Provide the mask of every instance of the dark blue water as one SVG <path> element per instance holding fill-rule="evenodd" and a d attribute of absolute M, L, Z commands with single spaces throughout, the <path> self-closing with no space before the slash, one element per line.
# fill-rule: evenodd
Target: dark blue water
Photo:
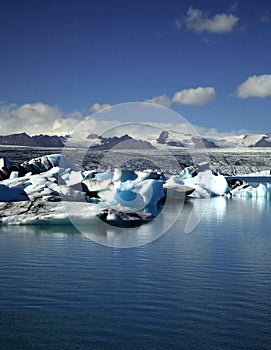
<path fill-rule="evenodd" d="M 190 234 L 185 234 L 183 228 L 194 203 L 187 203 L 178 220 L 168 233 L 150 244 L 136 248 L 126 249 L 109 248 L 92 242 L 71 227 L 0 227 L 0 349 L 179 349 L 271 349 L 271 221 L 270 202 L 258 199 L 238 200 L 215 198 L 211 201 L 203 220 Z"/>

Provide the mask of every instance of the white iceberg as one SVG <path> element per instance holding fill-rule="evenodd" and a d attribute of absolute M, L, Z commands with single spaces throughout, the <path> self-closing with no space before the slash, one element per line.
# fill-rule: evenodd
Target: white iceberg
<path fill-rule="evenodd" d="M 245 187 L 240 186 L 234 189 L 230 192 L 232 196 L 236 197 L 245 198 L 266 198 L 270 199 L 271 197 L 271 184 L 268 183 L 266 184 L 259 183 L 257 187 L 248 186 L 244 188 Z"/>
<path fill-rule="evenodd" d="M 70 223 L 70 219 L 92 223 L 97 221 L 97 216 L 106 222 L 117 223 L 127 225 L 128 220 L 137 225 L 147 221 L 143 211 L 158 213 L 160 209 L 160 205 L 167 197 L 179 200 L 189 197 L 198 198 L 207 198 L 225 195 L 244 198 L 271 198 L 271 184 L 258 184 L 256 188 L 236 179 L 228 183 L 224 176 L 215 174 L 206 166 L 202 166 L 196 176 L 194 168 L 188 168 L 179 175 L 170 176 L 166 179 L 164 175 L 150 170 L 142 171 L 134 171 L 122 169 L 108 170 L 104 172 L 92 171 L 79 171 L 73 162 L 61 154 L 56 154 L 33 159 L 14 167 L 7 161 L 1 163 L 6 167 L 10 164 L 10 170 L 6 172 L 7 177 L 0 182 L 0 211 L 0 223 L 5 224 L 60 223 Z M 63 209 L 63 205 L 69 208 L 68 213 Z"/>
<path fill-rule="evenodd" d="M 229 193 L 229 188 L 226 180 L 223 175 L 214 175 L 211 170 L 207 170 L 198 173 L 198 175 L 191 177 L 172 176 L 168 179 L 165 185 L 166 188 L 172 188 L 176 187 L 176 188 L 180 187 L 180 190 L 184 185 L 195 190 L 190 196 L 197 198 L 207 198 L 213 196 L 219 196 Z"/>

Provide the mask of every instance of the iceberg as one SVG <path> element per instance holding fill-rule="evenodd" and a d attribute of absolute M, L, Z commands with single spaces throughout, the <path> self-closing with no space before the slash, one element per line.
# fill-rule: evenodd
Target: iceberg
<path fill-rule="evenodd" d="M 196 176 L 187 176 L 187 172 L 183 172 L 184 177 L 180 176 L 171 176 L 167 181 L 165 186 L 168 188 L 173 187 L 171 188 L 176 188 L 186 186 L 195 190 L 190 195 L 191 197 L 198 198 L 206 198 L 214 196 L 220 196 L 229 193 L 229 187 L 227 181 L 223 175 L 216 175 L 210 170 L 208 169 L 198 173 Z M 190 175 L 192 173 L 189 171 Z"/>
<path fill-rule="evenodd" d="M 267 185 L 259 183 L 257 187 L 253 187 L 248 185 L 244 187 L 245 186 L 240 186 L 235 188 L 231 190 L 230 195 L 234 197 L 247 198 L 254 198 L 258 197 L 265 198 L 271 198 L 271 184 L 267 183 Z"/>
<path fill-rule="evenodd" d="M 95 223 L 99 218 L 103 221 L 112 224 L 117 224 L 124 227 L 137 226 L 150 221 L 149 214 L 137 211 L 149 205 L 156 205 L 157 201 L 164 195 L 163 188 L 163 182 L 146 178 L 150 175 L 145 173 L 139 176 L 132 172 L 107 171 L 99 173 L 78 171 L 73 163 L 61 155 L 53 155 L 32 160 L 24 163 L 26 174 L 20 173 L 16 176 L 11 176 L 0 183 L 0 223 L 5 224 L 44 224 L 52 223 L 69 224 L 71 220 L 78 220 L 82 222 Z M 97 192 L 100 196 L 101 204 L 88 202 L 90 192 Z M 65 209 L 64 202 L 70 202 L 68 214 Z M 136 201 L 131 200 L 131 195 L 137 198 Z M 129 178 L 138 179 L 137 181 L 129 180 Z M 67 168 L 60 167 L 64 164 Z M 120 178 L 125 182 L 119 182 Z M 112 209 L 115 204 L 116 208 Z"/>
<path fill-rule="evenodd" d="M 181 175 L 182 178 L 185 179 L 191 178 L 197 175 L 197 173 L 194 167 L 190 166 L 191 167 L 187 167 L 182 170 Z"/>
<path fill-rule="evenodd" d="M 162 187 L 164 183 L 162 174 L 154 173 L 150 171 L 136 172 L 129 170 L 115 169 L 113 173 L 109 170 L 103 173 L 98 173 L 92 178 L 83 180 L 82 183 L 83 188 L 87 195 L 101 198 L 105 202 L 110 205 L 119 205 L 134 208 L 141 210 L 147 207 L 155 207 L 165 196 L 165 192 Z"/>
<path fill-rule="evenodd" d="M 103 199 L 107 204 L 112 205 L 120 205 L 133 208 L 140 210 L 150 206 L 155 206 L 164 198 L 165 194 L 163 187 L 163 182 L 160 180 L 153 180 L 151 179 L 143 180 L 139 179 L 132 181 L 133 180 L 128 180 L 124 182 L 117 181 L 112 183 L 107 189 L 102 190 L 98 192 L 99 197 Z"/>
<path fill-rule="evenodd" d="M 13 178 L 19 176 L 23 176 L 27 174 L 38 174 L 49 170 L 55 167 L 63 167 L 61 168 L 77 171 L 76 165 L 67 157 L 61 154 L 51 154 L 53 155 L 44 156 L 37 158 L 32 159 L 29 161 L 24 162 L 18 165 L 12 163 L 5 159 L 0 159 L 0 180 L 4 180 L 9 178 Z M 14 174 L 17 173 L 17 176 Z"/>
<path fill-rule="evenodd" d="M 0 193 L 0 224 L 40 224 L 55 223 L 68 224 L 72 221 L 78 221 L 92 224 L 101 221 L 121 227 L 134 227 L 150 221 L 160 212 L 162 206 L 168 198 L 180 201 L 186 198 L 208 198 L 216 196 L 230 196 L 238 198 L 271 198 L 271 185 L 259 183 L 254 187 L 236 177 L 227 181 L 223 175 L 217 174 L 204 163 L 196 169 L 192 167 L 186 168 L 178 175 L 167 176 L 162 173 L 149 170 L 141 171 L 134 171 L 127 169 L 118 169 L 103 171 L 94 170 L 88 171 L 78 170 L 75 164 L 62 154 L 53 154 L 28 161 L 18 165 L 9 162 L 5 160 L 0 161 L 1 170 Z"/>
<path fill-rule="evenodd" d="M 186 174 L 181 172 L 181 176 L 177 175 L 178 176 L 173 176 L 173 175 L 168 178 L 163 187 L 166 189 L 167 193 L 167 198 L 174 199 L 184 199 L 195 191 L 195 188 L 185 185 L 184 182 L 184 178 L 187 178 L 186 175 L 183 179 L 183 174 Z"/>
<path fill-rule="evenodd" d="M 60 202 L 48 202 L 41 200 L 36 200 L 36 201 L 5 203 L 0 203 L 0 224 L 5 225 L 67 225 L 79 223 L 82 225 L 96 225 L 101 221 L 121 227 L 136 227 L 148 222 L 153 218 L 148 214 L 125 208 L 111 208 L 104 205 L 94 204 L 88 203 L 83 205 L 79 202 L 73 202 L 68 208 Z"/>

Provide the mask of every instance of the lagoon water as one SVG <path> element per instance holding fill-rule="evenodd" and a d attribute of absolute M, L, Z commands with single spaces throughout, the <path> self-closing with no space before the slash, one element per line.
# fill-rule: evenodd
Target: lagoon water
<path fill-rule="evenodd" d="M 184 233 L 184 227 L 192 207 L 198 200 L 186 203 L 177 221 L 166 234 L 149 244 L 129 249 L 112 248 L 97 244 L 81 234 L 72 226 L 42 226 L 0 227 L 0 349 L 177 349 L 217 349 L 256 349 L 271 349 L 271 210 L 270 201 L 263 199 L 238 199 L 212 198 L 203 219 L 191 233 Z"/>

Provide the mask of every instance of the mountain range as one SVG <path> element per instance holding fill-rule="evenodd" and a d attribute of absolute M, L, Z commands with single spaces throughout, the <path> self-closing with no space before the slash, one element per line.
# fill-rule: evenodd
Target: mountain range
<path fill-rule="evenodd" d="M 17 146 L 38 147 L 64 147 L 63 138 L 58 136 L 41 135 L 29 136 L 28 134 L 24 133 L 17 133 L 19 134 L 14 134 L 2 136 L 0 136 L 0 145 L 12 145 Z"/>
<path fill-rule="evenodd" d="M 136 135 L 130 136 L 130 133 L 119 136 L 113 135 L 107 137 L 95 134 L 89 134 L 87 137 L 80 141 L 80 146 L 85 145 L 96 150 L 102 150 L 111 149 L 112 147 L 120 149 L 150 149 L 164 145 L 174 148 L 241 148 L 264 147 L 271 147 L 271 134 L 254 134 L 232 135 L 224 137 L 201 138 L 200 136 L 177 132 L 163 130 L 157 136 L 147 137 L 142 134 L 140 138 Z M 61 148 L 65 146 L 76 146 L 76 140 L 72 140 L 72 136 L 61 136 L 37 135 L 31 136 L 25 133 L 19 133 L 4 136 L 0 136 L 0 145 L 8 145 L 32 147 L 54 147 Z"/>

